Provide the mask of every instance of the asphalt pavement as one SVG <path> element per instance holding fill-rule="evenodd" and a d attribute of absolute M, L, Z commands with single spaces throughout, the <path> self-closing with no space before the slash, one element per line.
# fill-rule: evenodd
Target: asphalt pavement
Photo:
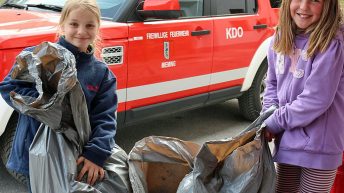
<path fill-rule="evenodd" d="M 27 189 L 24 185 L 19 183 L 12 178 L 5 168 L 3 164 L 0 161 L 0 193 L 27 193 Z"/>

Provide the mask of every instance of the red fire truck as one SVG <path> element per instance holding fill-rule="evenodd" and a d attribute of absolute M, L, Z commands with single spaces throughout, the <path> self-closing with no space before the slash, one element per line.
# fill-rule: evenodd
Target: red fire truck
<path fill-rule="evenodd" d="M 266 55 L 270 39 L 273 34 L 278 18 L 278 10 L 279 0 L 130 0 L 97 0 L 101 10 L 102 19 L 101 24 L 101 35 L 102 41 L 101 48 L 97 56 L 106 63 L 116 76 L 118 80 L 118 95 L 119 99 L 118 114 L 118 126 L 130 125 L 149 118 L 160 116 L 224 101 L 238 97 L 241 112 L 246 119 L 253 120 L 258 116 L 261 109 L 261 95 L 264 88 L 263 80 L 267 69 Z M 0 6 L 0 81 L 4 78 L 9 72 L 14 63 L 15 57 L 23 48 L 36 45 L 44 41 L 56 41 L 56 33 L 59 16 L 64 0 L 8 0 Z M 17 113 L 0 98 L 0 149 L 2 160 L 6 161 L 14 135 L 17 119 Z"/>

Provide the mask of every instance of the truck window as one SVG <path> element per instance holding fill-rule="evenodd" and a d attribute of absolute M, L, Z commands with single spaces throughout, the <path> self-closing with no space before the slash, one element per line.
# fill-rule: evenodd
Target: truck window
<path fill-rule="evenodd" d="M 216 15 L 236 14 L 251 14 L 256 13 L 257 7 L 257 5 L 256 0 L 216 0 Z"/>
<path fill-rule="evenodd" d="M 203 14 L 203 0 L 181 0 L 179 1 L 180 5 L 182 14 L 182 17 L 189 17 L 202 16 Z"/>
<path fill-rule="evenodd" d="M 110 19 L 114 18 L 118 11 L 122 6 L 123 5 L 125 0 L 97 0 L 97 4 L 99 5 L 101 13 L 102 19 L 106 19 L 106 18 Z"/>
<path fill-rule="evenodd" d="M 274 8 L 279 8 L 282 0 L 270 0 L 271 7 Z"/>

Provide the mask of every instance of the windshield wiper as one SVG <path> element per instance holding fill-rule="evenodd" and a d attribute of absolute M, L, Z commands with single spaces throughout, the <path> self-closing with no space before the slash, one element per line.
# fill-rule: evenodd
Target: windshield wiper
<path fill-rule="evenodd" d="M 22 9 L 27 9 L 27 7 L 28 6 L 19 4 L 11 3 L 4 3 L 4 4 L 0 6 L 2 7 L 8 7 Z"/>
<path fill-rule="evenodd" d="M 26 10 L 29 7 L 34 7 L 42 9 L 45 9 L 54 11 L 61 12 L 63 7 L 55 5 L 43 4 L 26 4 Z"/>

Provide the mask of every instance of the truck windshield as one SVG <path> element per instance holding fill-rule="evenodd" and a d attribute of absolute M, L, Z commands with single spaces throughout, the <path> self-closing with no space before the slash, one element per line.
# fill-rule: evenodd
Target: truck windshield
<path fill-rule="evenodd" d="M 6 4 L 13 5 L 12 7 L 20 8 L 33 7 L 39 8 L 42 9 L 53 10 L 50 8 L 55 7 L 63 7 L 65 0 L 9 0 L 4 3 Z M 97 4 L 99 5 L 101 12 L 102 19 L 114 19 L 116 16 L 118 11 L 124 3 L 127 0 L 97 0 Z M 34 5 L 39 5 L 37 6 L 32 6 Z"/>

